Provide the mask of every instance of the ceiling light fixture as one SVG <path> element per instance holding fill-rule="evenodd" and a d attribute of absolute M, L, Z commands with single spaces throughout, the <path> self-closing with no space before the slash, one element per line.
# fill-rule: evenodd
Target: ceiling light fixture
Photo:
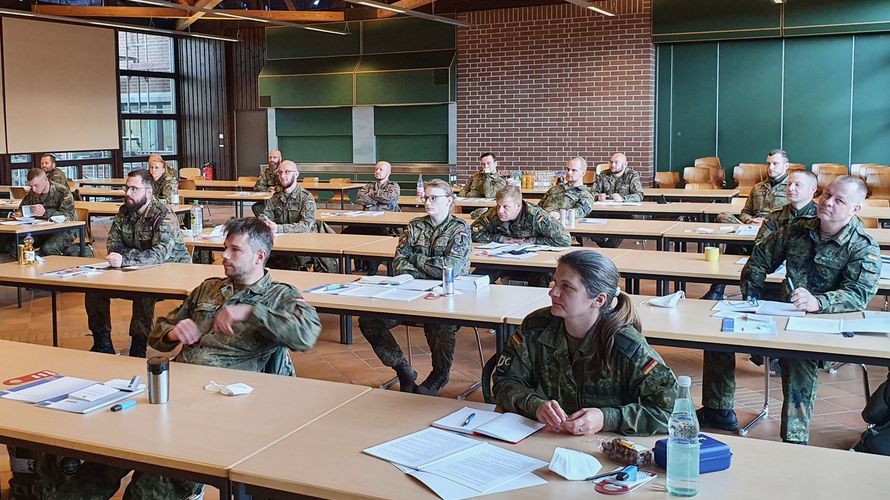
<path fill-rule="evenodd" d="M 465 28 L 472 28 L 472 24 L 461 21 L 451 18 L 436 15 L 409 9 L 400 8 L 393 5 L 371 0 L 344 0 L 349 3 L 390 11 L 405 15 L 448 24 Z"/>
<path fill-rule="evenodd" d="M 68 17 L 43 14 L 37 12 L 13 10 L 13 9 L 0 8 L 0 14 L 5 15 L 57 21 L 73 24 L 106 27 L 130 31 L 138 31 L 159 34 L 164 34 L 176 36 L 206 39 L 235 43 L 239 42 L 239 39 L 217 35 L 194 32 L 178 31 L 152 27 L 86 19 Z"/>
<path fill-rule="evenodd" d="M 325 33 L 339 35 L 351 35 L 347 32 L 290 22 L 249 15 L 236 14 L 219 10 L 192 6 L 184 4 L 173 3 L 161 0 L 129 0 L 135 3 L 164 7 L 189 11 L 194 13 L 201 12 L 206 14 L 204 18 L 220 17 L 224 17 L 250 21 L 254 21 L 278 26 L 302 29 L 308 29 Z"/>
<path fill-rule="evenodd" d="M 565 0 L 568 2 L 573 4 L 587 9 L 598 13 L 608 17 L 614 17 L 618 14 L 607 9 L 593 5 L 589 2 L 585 0 Z"/>
<path fill-rule="evenodd" d="M 775 4 L 780 4 L 784 3 L 784 0 L 773 0 L 771 1 Z"/>

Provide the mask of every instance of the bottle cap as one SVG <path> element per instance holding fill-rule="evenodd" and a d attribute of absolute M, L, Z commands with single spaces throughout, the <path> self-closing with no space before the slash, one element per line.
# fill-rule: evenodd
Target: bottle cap
<path fill-rule="evenodd" d="M 169 369 L 169 362 L 168 358 L 160 356 L 150 358 L 147 362 L 148 372 L 151 374 L 157 375 Z"/>
<path fill-rule="evenodd" d="M 689 388 L 691 385 L 691 378 L 688 376 L 678 376 L 677 379 L 678 385 L 681 387 Z"/>

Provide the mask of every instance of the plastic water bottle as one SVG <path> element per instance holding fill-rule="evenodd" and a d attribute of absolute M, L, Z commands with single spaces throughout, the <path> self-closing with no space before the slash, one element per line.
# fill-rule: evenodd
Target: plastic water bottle
<path fill-rule="evenodd" d="M 666 486 L 669 494 L 675 496 L 690 497 L 698 494 L 699 485 L 700 445 L 698 438 L 699 426 L 690 395 L 691 378 L 687 376 L 679 376 L 678 381 L 680 392 L 668 422 L 669 432 L 667 451 Z"/>
<path fill-rule="evenodd" d="M 178 182 L 174 181 L 172 186 L 171 197 L 170 195 L 171 200 L 170 201 L 172 205 L 179 205 L 180 201 Z"/>
<path fill-rule="evenodd" d="M 419 199 L 420 198 L 424 196 L 424 182 L 422 178 L 422 175 L 419 175 L 418 178 L 416 186 L 416 195 Z"/>
<path fill-rule="evenodd" d="M 203 231 L 203 211 L 197 200 L 194 200 L 193 205 L 191 209 L 191 224 L 193 237 L 197 238 L 201 236 Z"/>

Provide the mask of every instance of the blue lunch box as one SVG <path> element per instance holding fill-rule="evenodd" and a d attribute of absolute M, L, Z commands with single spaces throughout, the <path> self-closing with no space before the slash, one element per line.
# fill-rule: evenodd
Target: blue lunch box
<path fill-rule="evenodd" d="M 699 438 L 701 443 L 700 452 L 700 474 L 725 470 L 730 467 L 732 454 L 728 445 L 704 434 L 699 434 Z M 656 464 L 666 470 L 667 460 L 667 439 L 661 439 L 656 442 L 653 450 Z"/>

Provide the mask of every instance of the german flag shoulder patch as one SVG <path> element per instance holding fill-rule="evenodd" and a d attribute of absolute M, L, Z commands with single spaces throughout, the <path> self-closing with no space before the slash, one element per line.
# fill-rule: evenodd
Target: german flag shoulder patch
<path fill-rule="evenodd" d="M 647 375 L 657 366 L 658 362 L 654 358 L 650 358 L 647 362 L 642 369 L 642 373 L 643 375 Z"/>

